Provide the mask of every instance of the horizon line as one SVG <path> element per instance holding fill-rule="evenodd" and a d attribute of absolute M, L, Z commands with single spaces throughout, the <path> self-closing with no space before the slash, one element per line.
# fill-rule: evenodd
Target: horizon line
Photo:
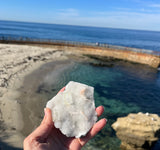
<path fill-rule="evenodd" d="M 42 24 L 49 24 L 53 25 L 51 24 L 55 25 L 59 25 L 74 26 L 84 27 L 88 27 L 95 28 L 93 27 L 98 28 L 104 28 L 115 29 L 119 30 L 117 29 L 122 30 L 132 30 L 141 31 L 156 32 L 160 32 L 160 30 L 154 30 L 144 29 L 140 29 L 126 28 L 111 27 L 101 26 L 84 25 L 70 24 L 56 23 L 44 22 L 34 21 L 36 22 L 32 21 L 34 22 L 30 21 L 15 20 L 7 20 L 3 19 L 1 20 L 0 18 L 0 21 L 6 21 L 10 22 L 8 21 L 15 22 L 30 23 L 35 23 L 39 24 L 37 23 Z"/>

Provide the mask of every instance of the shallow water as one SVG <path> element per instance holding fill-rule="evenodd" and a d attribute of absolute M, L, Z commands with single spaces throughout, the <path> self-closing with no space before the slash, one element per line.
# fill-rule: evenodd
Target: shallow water
<path fill-rule="evenodd" d="M 115 133 L 111 127 L 111 124 L 116 121 L 117 117 L 125 116 L 132 112 L 134 113 L 139 112 L 146 112 L 160 114 L 160 72 L 152 68 L 142 65 L 125 62 L 117 62 L 111 67 L 100 67 L 91 65 L 88 63 L 82 63 L 73 61 L 71 66 L 64 70 L 55 78 L 56 71 L 51 71 L 45 74 L 44 78 L 39 83 L 36 90 L 29 94 L 31 94 L 35 100 L 43 95 L 43 99 L 40 105 L 45 106 L 47 100 L 51 98 L 63 87 L 67 84 L 70 80 L 87 84 L 95 88 L 95 100 L 96 106 L 103 105 L 105 108 L 105 113 L 101 116 L 107 118 L 108 122 L 105 128 L 92 140 L 86 145 L 85 149 L 89 149 L 114 150 L 119 150 L 120 141 L 116 138 Z M 46 68 L 47 64 L 40 68 L 42 70 Z M 42 116 L 38 118 L 41 120 Z"/>
<path fill-rule="evenodd" d="M 112 68 L 104 67 L 98 67 L 87 64 L 76 64 L 72 70 L 62 74 L 62 79 L 58 82 L 63 86 L 71 80 L 84 83 L 93 86 L 95 89 L 95 96 L 96 106 L 102 105 L 105 107 L 105 111 L 102 117 L 106 117 L 108 120 L 108 125 L 89 143 L 93 146 L 102 149 L 109 149 L 118 150 L 120 143 L 120 141 L 115 137 L 115 133 L 111 127 L 111 125 L 118 117 L 125 116 L 129 113 L 134 112 L 144 112 L 155 113 L 160 114 L 160 91 L 159 80 L 160 74 L 155 70 L 142 65 L 133 64 L 125 63 L 120 65 L 116 65 Z"/>

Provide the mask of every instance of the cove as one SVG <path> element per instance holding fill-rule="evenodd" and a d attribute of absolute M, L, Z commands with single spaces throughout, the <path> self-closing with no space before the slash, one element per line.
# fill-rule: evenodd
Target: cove
<path fill-rule="evenodd" d="M 111 124 L 116 121 L 117 118 L 128 115 L 130 113 L 145 112 L 160 114 L 160 74 L 157 70 L 147 66 L 143 65 L 120 61 L 116 62 L 111 66 L 105 66 L 101 67 L 88 62 L 78 61 L 70 59 L 65 61 L 51 62 L 46 64 L 42 66 L 38 69 L 33 72 L 25 78 L 23 86 L 19 90 L 21 93 L 20 97 L 22 104 L 22 113 L 24 117 L 25 126 L 24 127 L 22 133 L 26 136 L 35 128 L 38 126 L 43 117 L 43 109 L 45 106 L 47 101 L 53 97 L 56 93 L 70 81 L 74 81 L 83 83 L 95 87 L 95 100 L 96 106 L 103 105 L 105 110 L 102 116 L 107 118 L 108 122 L 105 128 L 93 139 L 88 143 L 84 149 L 104 149 L 119 150 L 120 141 L 116 138 L 115 133 L 111 127 Z"/>

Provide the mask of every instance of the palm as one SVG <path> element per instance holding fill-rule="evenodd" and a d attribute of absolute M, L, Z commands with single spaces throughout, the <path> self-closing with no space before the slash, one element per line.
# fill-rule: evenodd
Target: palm
<path fill-rule="evenodd" d="M 48 141 L 46 142 L 50 142 L 50 145 L 48 145 L 52 148 L 51 149 L 57 150 L 61 149 L 59 150 L 72 149 L 77 149 L 75 150 L 81 149 L 82 145 L 81 144 L 83 143 L 79 143 L 82 141 L 79 139 L 68 137 L 67 137 L 61 133 L 59 129 L 56 129 L 54 126 L 53 128 L 50 135 L 49 134 Z"/>

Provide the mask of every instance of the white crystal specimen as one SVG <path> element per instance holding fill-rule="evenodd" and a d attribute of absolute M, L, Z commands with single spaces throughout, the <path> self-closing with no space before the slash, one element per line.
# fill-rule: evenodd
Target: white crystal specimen
<path fill-rule="evenodd" d="M 66 135 L 68 137 L 74 137 L 78 138 L 82 136 L 85 136 L 87 133 L 95 123 L 97 120 L 97 114 L 95 110 L 94 95 L 93 97 L 94 92 L 94 88 L 90 86 L 76 82 L 70 81 L 66 86 L 64 91 L 59 93 L 54 97 L 47 103 L 46 107 L 51 109 L 52 111 L 52 116 L 55 127 L 60 129 L 62 133 Z"/>

